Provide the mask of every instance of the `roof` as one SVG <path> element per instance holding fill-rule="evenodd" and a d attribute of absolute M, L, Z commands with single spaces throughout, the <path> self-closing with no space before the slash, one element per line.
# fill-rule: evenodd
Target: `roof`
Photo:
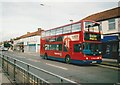
<path fill-rule="evenodd" d="M 41 35 L 41 33 L 37 31 L 35 32 L 31 32 L 33 33 L 28 32 L 27 34 L 20 36 L 20 38 L 24 38 L 33 36 L 37 35 Z"/>
<path fill-rule="evenodd" d="M 101 21 L 113 18 L 117 18 L 120 17 L 120 13 L 117 12 L 120 12 L 120 7 L 116 7 L 118 8 L 115 8 L 101 12 L 91 15 L 81 20 L 88 20 Z"/>
<path fill-rule="evenodd" d="M 26 32 L 28 33 L 16 38 L 15 40 L 18 40 L 22 38 L 25 38 L 38 35 L 41 36 L 41 32 L 44 31 L 40 28 L 38 28 L 38 31 L 33 32 L 29 33 L 31 32 Z"/>

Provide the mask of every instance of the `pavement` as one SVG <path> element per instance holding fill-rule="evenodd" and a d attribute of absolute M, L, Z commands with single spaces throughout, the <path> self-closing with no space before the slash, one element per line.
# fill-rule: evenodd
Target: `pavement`
<path fill-rule="evenodd" d="M 103 58 L 102 60 L 102 64 L 105 65 L 116 67 L 120 66 L 119 65 L 117 59 L 111 59 Z"/>
<path fill-rule="evenodd" d="M 10 81 L 5 73 L 3 73 L 1 66 L 0 69 L 0 85 L 12 85 Z"/>

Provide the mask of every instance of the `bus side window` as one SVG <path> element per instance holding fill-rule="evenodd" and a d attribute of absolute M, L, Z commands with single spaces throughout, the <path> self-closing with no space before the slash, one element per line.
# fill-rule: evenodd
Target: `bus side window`
<path fill-rule="evenodd" d="M 50 50 L 56 50 L 56 44 L 51 44 L 50 46 Z"/>
<path fill-rule="evenodd" d="M 56 34 L 56 30 L 55 29 L 51 30 L 51 31 L 50 35 L 53 36 Z"/>
<path fill-rule="evenodd" d="M 63 40 L 63 36 L 58 36 L 60 37 L 56 37 L 56 41 L 62 41 Z"/>
<path fill-rule="evenodd" d="M 50 30 L 46 31 L 46 36 L 50 36 L 50 31 L 48 31 Z"/>
<path fill-rule="evenodd" d="M 70 33 L 71 31 L 71 25 L 63 27 L 63 34 Z"/>
<path fill-rule="evenodd" d="M 49 50 L 49 45 L 47 44 L 45 44 L 44 47 L 45 50 Z"/>
<path fill-rule="evenodd" d="M 82 50 L 82 45 L 80 44 L 74 44 L 74 52 L 81 52 Z"/>
<path fill-rule="evenodd" d="M 62 51 L 62 44 L 57 44 L 56 49 L 56 50 L 61 51 Z"/>
<path fill-rule="evenodd" d="M 78 24 L 73 24 L 72 27 L 72 32 L 82 31 L 81 30 L 81 23 L 76 23 Z"/>
<path fill-rule="evenodd" d="M 56 31 L 56 35 L 62 34 L 62 32 L 63 28 L 57 28 Z"/>

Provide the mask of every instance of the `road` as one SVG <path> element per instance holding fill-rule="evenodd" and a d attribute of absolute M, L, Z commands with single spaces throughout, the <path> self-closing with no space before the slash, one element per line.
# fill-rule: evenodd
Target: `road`
<path fill-rule="evenodd" d="M 75 81 L 79 83 L 117 83 L 118 81 L 119 76 L 118 76 L 120 73 L 117 69 L 107 67 L 103 67 L 98 65 L 79 65 L 67 64 L 63 62 L 61 62 L 50 60 L 45 60 L 40 57 L 39 54 L 31 53 L 24 53 L 14 52 L 6 51 L 2 53 L 11 57 L 13 57 L 20 60 L 35 66 L 56 74 L 68 79 Z M 33 72 L 38 74 L 39 76 L 44 76 L 42 77 L 47 78 L 46 75 L 39 75 L 41 73 L 36 72 L 32 70 Z M 49 80 L 48 78 L 47 80 Z"/>

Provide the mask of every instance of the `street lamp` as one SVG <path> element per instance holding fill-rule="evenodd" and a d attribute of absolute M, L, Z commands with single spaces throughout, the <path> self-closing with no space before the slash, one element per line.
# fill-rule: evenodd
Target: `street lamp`
<path fill-rule="evenodd" d="M 44 4 L 39 4 L 42 6 L 44 6 Z"/>
<path fill-rule="evenodd" d="M 73 23 L 73 20 L 70 20 L 71 23 Z"/>

